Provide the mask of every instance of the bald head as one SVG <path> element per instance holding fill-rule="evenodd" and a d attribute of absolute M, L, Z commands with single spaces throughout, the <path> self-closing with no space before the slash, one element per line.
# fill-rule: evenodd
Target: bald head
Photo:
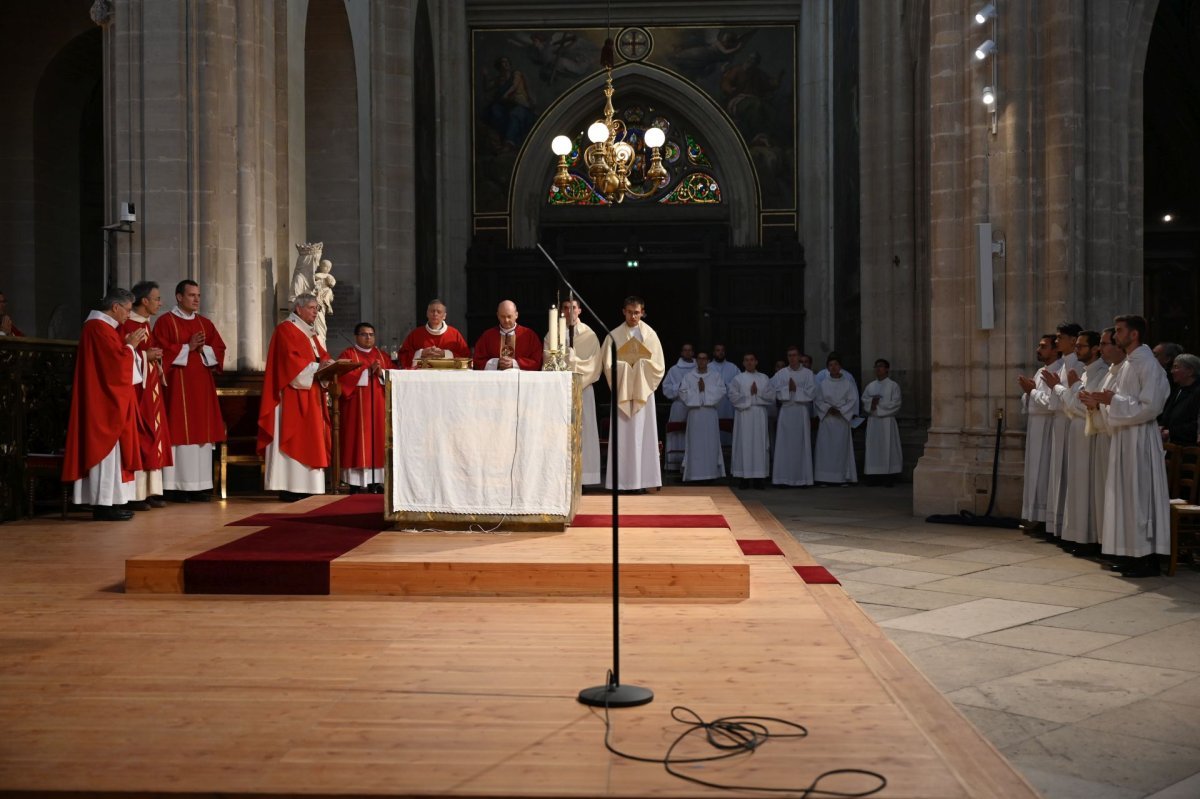
<path fill-rule="evenodd" d="M 508 329 L 512 328 L 516 324 L 518 317 L 517 305 L 510 300 L 504 300 L 497 306 L 497 318 L 501 328 Z"/>

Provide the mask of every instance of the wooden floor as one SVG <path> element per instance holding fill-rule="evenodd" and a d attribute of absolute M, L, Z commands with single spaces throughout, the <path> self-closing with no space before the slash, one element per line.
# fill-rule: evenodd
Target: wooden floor
<path fill-rule="evenodd" d="M 612 659 L 610 602 L 601 598 L 245 597 L 124 592 L 125 560 L 187 543 L 229 521 L 280 506 L 236 500 L 150 511 L 127 523 L 44 520 L 0 525 L 0 791 L 285 796 L 428 796 L 557 797 L 714 796 L 719 792 L 672 777 L 660 766 L 619 759 L 604 749 L 604 714 L 574 701 L 579 689 L 603 683 Z M 627 599 L 621 605 L 621 678 L 655 691 L 652 704 L 612 712 L 612 745 L 643 756 L 659 757 L 683 728 L 669 717 L 672 706 L 685 705 L 706 718 L 744 714 L 777 716 L 805 724 L 810 736 L 802 741 L 772 741 L 749 757 L 684 770 L 708 780 L 747 785 L 801 788 L 826 769 L 866 768 L 887 776 L 886 797 L 1034 797 L 1034 791 L 918 672 L 836 585 L 804 585 L 791 566 L 812 561 L 761 507 L 744 506 L 726 489 L 674 489 L 653 498 L 691 506 L 709 495 L 738 538 L 774 538 L 790 557 L 749 557 L 750 595 L 747 599 Z M 829 790 L 860 791 L 871 783 L 847 778 L 821 785 Z"/>

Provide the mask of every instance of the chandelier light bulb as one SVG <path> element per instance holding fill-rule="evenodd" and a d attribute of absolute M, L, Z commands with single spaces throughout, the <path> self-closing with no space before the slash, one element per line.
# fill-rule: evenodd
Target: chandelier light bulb
<path fill-rule="evenodd" d="M 594 143 L 601 143 L 607 140 L 610 132 L 608 126 L 602 121 L 598 120 L 590 125 L 587 131 L 588 139 Z"/>
<path fill-rule="evenodd" d="M 996 97 L 994 89 L 990 86 L 984 88 L 982 95 L 982 102 L 989 107 L 994 105 L 996 101 Z"/>
<path fill-rule="evenodd" d="M 990 54 L 994 53 L 996 50 L 996 45 L 994 41 L 990 39 L 988 39 L 974 51 L 976 59 L 982 61 Z"/>
<path fill-rule="evenodd" d="M 552 152 L 556 155 L 560 156 L 564 156 L 570 153 L 572 148 L 572 142 L 570 138 L 564 135 L 558 135 L 552 140 L 551 145 Z"/>
<path fill-rule="evenodd" d="M 665 134 L 659 127 L 652 127 L 645 131 L 644 140 L 645 144 L 652 148 L 657 148 L 662 146 L 665 141 Z"/>
<path fill-rule="evenodd" d="M 973 15 L 977 24 L 983 24 L 989 19 L 995 17 L 997 12 L 994 3 L 988 3 Z"/>

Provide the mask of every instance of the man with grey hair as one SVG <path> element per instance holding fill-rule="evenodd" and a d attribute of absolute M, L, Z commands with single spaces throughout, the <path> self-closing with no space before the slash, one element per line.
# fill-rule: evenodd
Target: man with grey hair
<path fill-rule="evenodd" d="M 279 492 L 282 501 L 294 501 L 326 491 L 324 469 L 330 465 L 330 431 L 328 411 L 322 386 L 314 378 L 319 368 L 332 361 L 321 342 L 314 324 L 320 310 L 317 296 L 307 293 L 296 296 L 290 316 L 276 327 L 269 344 L 258 423 L 257 451 L 265 460 L 265 490 Z"/>
<path fill-rule="evenodd" d="M 134 387 L 142 378 L 136 349 L 146 338 L 145 328 L 122 335 L 119 330 L 132 310 L 133 295 L 125 289 L 113 288 L 102 300 L 97 309 L 90 313 L 81 331 L 77 353 L 70 413 L 64 454 L 63 481 L 73 483 L 73 502 L 92 506 L 94 520 L 123 521 L 131 519 L 133 512 L 124 506 L 135 497 L 134 473 L 142 469 L 137 430 L 137 400 Z"/>

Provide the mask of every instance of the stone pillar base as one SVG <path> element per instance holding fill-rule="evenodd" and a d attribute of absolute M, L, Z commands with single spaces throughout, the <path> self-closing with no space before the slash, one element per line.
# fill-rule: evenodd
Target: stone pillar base
<path fill-rule="evenodd" d="M 913 473 L 913 515 L 956 514 L 963 510 L 981 515 L 987 510 L 991 494 L 995 434 L 981 431 L 931 431 L 925 450 Z M 1006 434 L 1002 435 L 997 480 L 997 496 L 991 515 L 1019 517 L 1022 503 L 1024 434 Z"/>

